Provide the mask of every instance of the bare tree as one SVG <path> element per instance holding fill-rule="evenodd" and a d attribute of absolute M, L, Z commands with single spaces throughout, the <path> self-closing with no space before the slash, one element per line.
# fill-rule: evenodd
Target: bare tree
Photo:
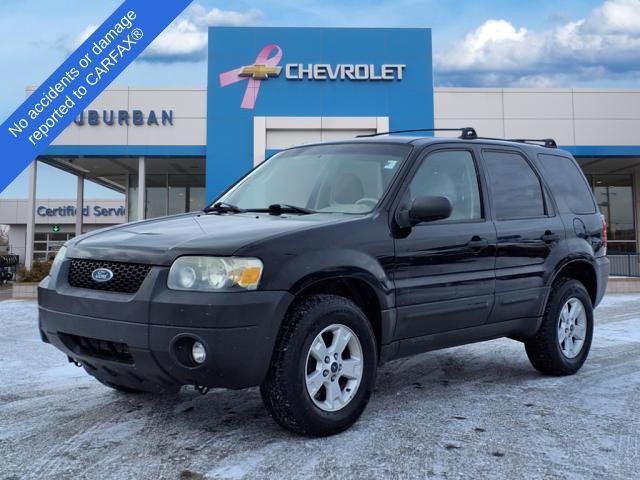
<path fill-rule="evenodd" d="M 0 225 L 0 246 L 8 246 L 9 244 L 9 228 L 11 228 L 7 225 Z"/>

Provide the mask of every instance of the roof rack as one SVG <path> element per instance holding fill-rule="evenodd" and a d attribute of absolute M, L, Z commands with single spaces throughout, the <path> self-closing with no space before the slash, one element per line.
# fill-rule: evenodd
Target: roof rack
<path fill-rule="evenodd" d="M 530 144 L 539 145 L 543 146 L 547 148 L 558 148 L 555 140 L 550 138 L 544 139 L 508 139 L 507 141 Z"/>
<path fill-rule="evenodd" d="M 359 138 L 368 137 L 374 137 L 393 134 L 407 133 L 428 132 L 451 131 L 457 131 L 461 132 L 459 138 L 462 139 L 473 140 L 478 139 L 506 141 L 529 144 L 542 146 L 548 148 L 558 148 L 555 140 L 551 138 L 541 139 L 504 139 L 488 137 L 478 137 L 476 130 L 472 127 L 463 127 L 459 128 L 433 128 L 415 129 L 399 130 L 360 135 L 356 136 Z"/>
<path fill-rule="evenodd" d="M 432 128 L 418 129 L 400 130 L 359 135 L 357 136 L 358 138 L 367 137 L 373 137 L 392 134 L 406 133 L 427 132 L 450 131 L 461 131 L 460 139 L 474 139 L 478 138 L 477 134 L 474 128 L 470 127 L 463 127 L 461 128 Z"/>

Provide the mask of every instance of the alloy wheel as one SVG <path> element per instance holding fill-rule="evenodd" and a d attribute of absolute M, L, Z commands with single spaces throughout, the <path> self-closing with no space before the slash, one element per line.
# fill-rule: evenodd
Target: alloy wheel
<path fill-rule="evenodd" d="M 573 359 L 579 355 L 585 342 L 587 330 L 587 315 L 583 304 L 579 299 L 572 297 L 565 303 L 560 312 L 558 323 L 558 341 L 562 354 L 569 359 Z"/>
<path fill-rule="evenodd" d="M 345 325 L 333 324 L 322 330 L 314 339 L 307 355 L 306 363 L 305 380 L 307 391 L 314 404 L 320 409 L 327 412 L 333 412 L 343 409 L 354 397 L 362 380 L 363 370 L 363 351 L 359 340 L 354 332 Z"/>

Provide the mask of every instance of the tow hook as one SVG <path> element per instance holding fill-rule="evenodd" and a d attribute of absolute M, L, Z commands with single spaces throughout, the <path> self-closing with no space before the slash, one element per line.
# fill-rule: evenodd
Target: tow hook
<path fill-rule="evenodd" d="M 82 367 L 82 363 L 76 360 L 71 357 L 68 357 L 68 361 L 69 363 L 73 363 L 76 367 Z"/>
<path fill-rule="evenodd" d="M 210 388 L 211 387 L 200 386 L 202 385 L 195 384 L 194 387 L 196 391 L 202 395 L 206 395 L 209 392 Z"/>

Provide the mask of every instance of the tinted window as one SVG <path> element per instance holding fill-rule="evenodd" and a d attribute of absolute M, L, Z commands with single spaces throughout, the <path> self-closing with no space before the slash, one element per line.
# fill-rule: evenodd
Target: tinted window
<path fill-rule="evenodd" d="M 515 153 L 484 150 L 483 152 L 496 218 L 501 219 L 508 219 L 544 216 L 545 212 L 542 191 L 540 181 L 524 157 Z"/>
<path fill-rule="evenodd" d="M 565 157 L 551 155 L 541 154 L 538 155 L 543 173 L 548 185 L 556 199 L 562 198 L 573 213 L 580 214 L 591 214 L 596 212 L 590 189 L 582 173 L 572 159 Z"/>
<path fill-rule="evenodd" d="M 452 215 L 448 220 L 462 221 L 481 219 L 481 204 L 475 164 L 469 151 L 440 151 L 429 154 L 423 161 L 411 182 L 409 189 L 412 201 L 419 196 L 443 196 L 448 198 L 453 206 Z"/>

